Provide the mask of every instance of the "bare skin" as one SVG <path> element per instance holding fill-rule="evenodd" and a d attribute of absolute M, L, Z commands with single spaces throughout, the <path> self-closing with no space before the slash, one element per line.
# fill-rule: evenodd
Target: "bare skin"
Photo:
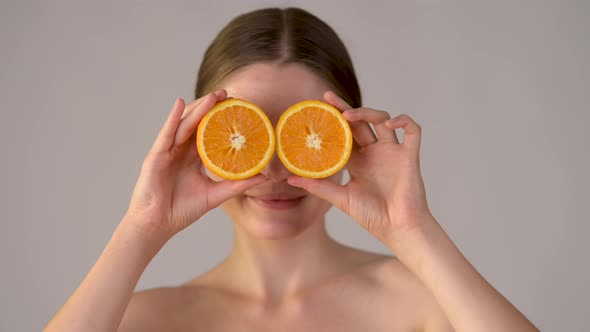
<path fill-rule="evenodd" d="M 179 287 L 163 288 L 141 292 L 133 296 L 121 327 L 122 331 L 152 331 L 171 330 L 186 331 L 196 328 L 208 331 L 267 330 L 299 331 L 303 330 L 378 331 L 422 331 L 427 319 L 447 322 L 431 295 L 397 259 L 353 249 L 337 243 L 326 234 L 322 215 L 331 207 L 329 203 L 309 195 L 296 211 L 265 209 L 250 205 L 247 196 L 257 196 L 273 192 L 304 193 L 286 182 L 291 174 L 275 157 L 263 173 L 269 180 L 223 203 L 222 207 L 235 222 L 235 244 L 228 258 L 209 272 Z M 284 109 L 301 100 L 323 98 L 318 92 L 328 90 L 329 86 L 306 71 L 301 71 L 299 67 L 281 67 L 259 65 L 235 74 L 221 86 L 232 96 L 254 102 L 266 111 L 274 125 Z M 307 83 L 294 89 L 293 79 Z M 337 174 L 330 181 L 340 182 L 343 174 Z"/>
<path fill-rule="evenodd" d="M 314 285 L 278 299 L 263 299 L 249 296 L 241 291 L 238 284 L 233 284 L 218 272 L 213 271 L 181 287 L 163 288 L 140 292 L 132 298 L 120 331 L 188 331 L 192 330 L 215 331 L 415 331 L 453 331 L 439 307 L 430 294 L 408 270 L 394 258 L 380 256 L 351 249 L 342 249 L 350 252 L 349 262 L 333 275 L 320 278 Z"/>
<path fill-rule="evenodd" d="M 392 119 L 387 112 L 365 108 L 353 109 L 332 92 L 324 80 L 301 65 L 253 64 L 237 72 L 219 85 L 222 89 L 188 105 L 181 100 L 177 102 L 145 161 L 128 210 L 105 250 L 80 286 L 48 324 L 45 331 L 278 331 L 466 331 L 539 331 L 480 275 L 459 251 L 429 211 L 419 166 L 420 126 L 405 114 Z M 194 149 L 194 131 L 201 118 L 214 104 L 228 96 L 245 99 L 259 105 L 274 123 L 287 107 L 301 100 L 322 99 L 340 109 L 350 123 L 357 146 L 346 167 L 352 180 L 341 186 L 342 173 L 320 180 L 300 178 L 288 172 L 276 156 L 260 175 L 241 181 L 225 181 L 206 174 Z M 132 294 L 137 282 L 147 265 L 171 237 L 218 205 L 234 220 L 234 244 L 230 255 L 212 270 L 180 286 L 148 290 Z M 396 258 L 356 250 L 337 243 L 325 231 L 324 216 L 331 206 L 338 207 L 395 253 Z M 396 127 L 404 130 L 405 138 L 401 145 L 395 134 Z M 369 127 L 369 122 L 375 126 L 376 134 Z"/>

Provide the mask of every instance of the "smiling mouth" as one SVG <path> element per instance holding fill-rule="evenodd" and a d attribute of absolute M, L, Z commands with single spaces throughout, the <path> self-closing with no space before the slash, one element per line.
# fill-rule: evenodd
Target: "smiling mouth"
<path fill-rule="evenodd" d="M 275 210 L 284 210 L 296 208 L 303 200 L 306 196 L 296 196 L 274 195 L 268 195 L 266 196 L 261 196 L 257 197 L 249 196 L 252 200 L 262 207 Z"/>

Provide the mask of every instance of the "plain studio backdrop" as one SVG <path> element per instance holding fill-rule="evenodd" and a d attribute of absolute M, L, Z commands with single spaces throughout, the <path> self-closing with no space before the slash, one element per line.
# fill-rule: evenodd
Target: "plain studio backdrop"
<path fill-rule="evenodd" d="M 590 6 L 588 1 L 308 1 L 100 1 L 12 1 L 0 3 L 1 186 L 2 226 L 0 233 L 0 331 L 39 331 L 77 287 L 96 260 L 126 210 L 143 159 L 177 97 L 192 101 L 197 69 L 207 45 L 229 20 L 240 13 L 267 6 L 300 6 L 319 16 L 333 27 L 348 46 L 358 74 L 366 106 L 412 116 L 423 126 L 422 169 L 432 212 L 464 254 L 488 280 L 543 331 L 586 331 L 590 325 L 588 193 L 590 164 L 588 131 L 590 96 Z M 138 289 L 179 284 L 209 269 L 228 253 L 232 242 L 231 223 L 221 210 L 213 211 L 169 242 L 149 266 L 139 282 Z M 387 249 L 339 210 L 329 211 L 329 231 L 336 239 L 356 247 L 386 253 Z"/>

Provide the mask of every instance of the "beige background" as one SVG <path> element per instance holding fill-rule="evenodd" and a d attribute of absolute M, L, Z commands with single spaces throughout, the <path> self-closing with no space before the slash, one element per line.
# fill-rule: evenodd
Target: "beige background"
<path fill-rule="evenodd" d="M 586 331 L 590 323 L 588 217 L 590 167 L 588 126 L 590 97 L 590 3 L 586 1 L 394 1 L 387 2 L 219 1 L 100 1 L 2 1 L 0 5 L 1 191 L 2 228 L 0 232 L 0 331 L 38 331 L 73 291 L 95 261 L 125 211 L 142 160 L 176 97 L 191 100 L 198 65 L 206 46 L 225 23 L 239 13 L 267 5 L 301 5 L 332 24 L 349 47 L 355 63 L 367 106 L 411 115 L 424 127 L 422 167 L 432 210 L 454 241 L 484 276 L 544 331 Z M 150 265 L 140 281 L 139 288 L 178 284 L 208 269 L 227 253 L 231 242 L 230 221 L 219 211 L 214 211 L 171 241 Z M 359 247 L 386 253 L 386 249 L 342 213 L 334 210 L 330 212 L 329 230 L 337 239 Z"/>

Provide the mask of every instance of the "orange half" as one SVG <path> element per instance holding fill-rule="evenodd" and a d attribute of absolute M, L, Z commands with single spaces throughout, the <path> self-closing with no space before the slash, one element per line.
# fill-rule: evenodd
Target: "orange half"
<path fill-rule="evenodd" d="M 275 139 L 273 127 L 268 117 L 258 106 L 240 99 L 227 99 L 216 104 L 202 119 L 197 127 L 196 143 L 198 152 L 204 165 L 213 173 L 221 177 L 234 180 L 243 179 L 256 175 L 270 162 L 275 148 Z"/>
<path fill-rule="evenodd" d="M 310 178 L 325 178 L 336 173 L 346 165 L 352 151 L 353 139 L 349 124 L 338 109 L 328 104 L 318 100 L 306 100 L 298 103 L 288 108 L 281 116 L 276 127 L 277 155 L 288 170 L 297 175 Z"/>

